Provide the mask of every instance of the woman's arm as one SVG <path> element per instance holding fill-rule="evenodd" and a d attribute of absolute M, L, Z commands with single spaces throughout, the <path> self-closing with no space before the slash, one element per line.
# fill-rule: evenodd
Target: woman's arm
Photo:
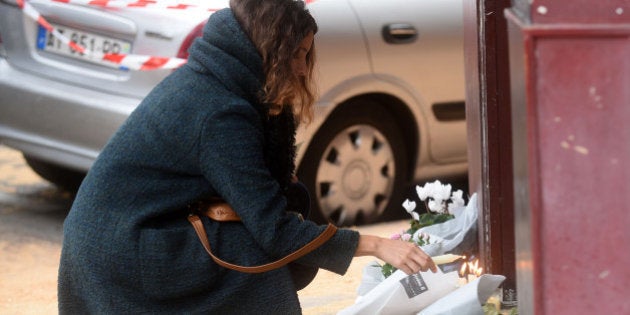
<path fill-rule="evenodd" d="M 241 222 L 248 233 L 241 237 L 247 237 L 249 241 L 256 242 L 268 257 L 284 257 L 316 238 L 326 228 L 309 221 L 301 222 L 296 215 L 288 214 L 286 210 L 286 199 L 280 186 L 271 173 L 265 161 L 265 145 L 264 128 L 259 113 L 250 104 L 236 102 L 223 105 L 217 105 L 212 114 L 207 117 L 199 136 L 198 144 L 199 164 L 203 173 L 215 192 L 231 205 L 241 218 Z M 301 259 L 306 265 L 317 266 L 342 275 L 349 266 L 358 244 L 359 234 L 356 230 L 339 229 L 332 239 Z"/>
<path fill-rule="evenodd" d="M 430 256 L 425 253 L 416 245 L 409 242 L 403 242 L 399 240 L 393 240 L 371 235 L 360 235 L 358 246 L 354 256 L 374 256 L 386 262 L 408 274 L 413 274 L 422 271 L 430 270 L 437 273 L 437 268 Z"/>

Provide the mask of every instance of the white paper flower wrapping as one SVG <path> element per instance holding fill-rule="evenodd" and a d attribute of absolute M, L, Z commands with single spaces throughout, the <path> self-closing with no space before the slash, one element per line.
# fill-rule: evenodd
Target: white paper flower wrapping
<path fill-rule="evenodd" d="M 412 315 L 425 308 L 442 297 L 457 289 L 458 276 L 456 271 L 452 271 L 445 274 L 440 269 L 436 274 L 430 271 L 424 272 L 409 276 L 402 271 L 398 270 L 366 293 L 358 298 L 354 305 L 340 311 L 337 315 L 357 315 L 361 314 L 382 315 Z"/>
<path fill-rule="evenodd" d="M 430 255 L 434 256 L 449 253 L 461 244 L 471 230 L 476 232 L 476 227 L 478 215 L 477 199 L 477 195 L 473 193 L 466 207 L 455 207 L 453 210 L 454 218 L 445 222 L 421 228 L 413 234 L 413 240 L 417 240 L 422 233 L 430 235 L 430 242 L 432 246 L 428 246 L 426 252 Z M 422 248 L 425 249 L 424 245 Z"/>
<path fill-rule="evenodd" d="M 482 306 L 506 278 L 501 275 L 484 274 L 469 283 L 441 298 L 418 313 L 418 315 L 484 315 Z"/>
<path fill-rule="evenodd" d="M 423 282 L 426 286 L 427 291 L 411 297 L 402 280 L 407 277 L 400 269 L 387 278 L 382 277 L 380 266 L 375 262 L 364 268 L 363 278 L 358 290 L 358 297 L 355 304 L 339 312 L 338 315 L 365 314 L 395 315 L 404 314 L 416 314 L 426 308 L 430 310 L 429 306 L 456 290 L 460 291 L 457 286 L 458 278 L 457 270 L 444 273 L 441 270 L 435 274 L 428 272 L 420 273 Z M 430 235 L 430 243 L 421 247 L 429 256 L 436 256 L 445 254 L 460 246 L 467 233 L 476 226 L 478 214 L 477 197 L 474 193 L 466 207 L 455 207 L 453 213 L 455 218 L 448 221 L 419 229 L 412 237 L 416 242 L 422 233 Z M 406 203 L 405 209 L 414 212 L 410 203 Z M 451 314 L 468 314 L 459 312 Z M 478 296 L 475 292 L 474 297 Z"/>

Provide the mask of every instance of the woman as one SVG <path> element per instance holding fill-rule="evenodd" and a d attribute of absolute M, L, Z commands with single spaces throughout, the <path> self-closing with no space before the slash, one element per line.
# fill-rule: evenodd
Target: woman
<path fill-rule="evenodd" d="M 314 60 L 313 38 L 318 26 L 299 0 L 230 0 L 230 9 L 219 10 L 210 17 L 203 34 L 191 47 L 188 63 L 170 75 L 147 96 L 105 147 L 82 184 L 64 226 L 64 240 L 59 275 L 59 313 L 230 313 L 295 314 L 301 311 L 296 290 L 287 266 L 255 275 L 219 267 L 206 253 L 187 219 L 188 205 L 210 197 L 222 197 L 241 217 L 241 222 L 217 222 L 204 218 L 205 229 L 215 254 L 226 261 L 245 266 L 260 265 L 287 255 L 315 238 L 324 228 L 287 212 L 286 190 L 293 177 L 295 120 L 307 121 L 311 118 L 314 99 L 311 85 Z M 329 241 L 298 261 L 304 265 L 328 269 L 339 274 L 344 274 L 354 256 L 374 255 L 409 273 L 436 269 L 429 256 L 412 244 L 357 233 L 351 230 L 339 229 Z"/>

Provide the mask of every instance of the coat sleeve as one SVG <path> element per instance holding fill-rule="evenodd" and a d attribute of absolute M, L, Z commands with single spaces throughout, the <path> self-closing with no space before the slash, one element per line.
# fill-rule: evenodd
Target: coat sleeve
<path fill-rule="evenodd" d="M 204 174 L 216 192 L 231 205 L 241 218 L 243 223 L 253 238 L 269 256 L 279 258 L 296 250 L 312 240 L 324 230 L 325 226 L 319 226 L 310 221 L 302 222 L 297 217 L 286 212 L 286 200 L 277 181 L 273 177 L 265 164 L 264 153 L 264 134 L 262 122 L 258 113 L 249 103 L 225 105 L 208 117 L 199 136 L 199 163 Z M 323 268 L 341 274 L 345 273 L 354 255 L 358 242 L 358 232 L 346 229 L 339 229 L 335 236 L 318 249 L 301 259 L 303 263 Z"/>

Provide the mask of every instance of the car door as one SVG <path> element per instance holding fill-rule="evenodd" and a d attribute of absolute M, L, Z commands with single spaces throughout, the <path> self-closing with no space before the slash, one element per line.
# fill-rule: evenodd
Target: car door
<path fill-rule="evenodd" d="M 388 0 L 384 1 L 366 0 L 349 0 L 359 19 L 367 40 L 373 74 L 402 86 L 411 85 L 414 95 L 418 100 L 425 120 L 420 122 L 430 134 L 422 138 L 427 139 L 431 158 L 434 162 L 443 163 L 466 160 L 466 128 L 464 119 L 451 119 L 455 117 L 462 118 L 464 110 L 463 103 L 465 97 L 463 39 L 463 16 L 461 0 Z M 446 110 L 455 110 L 459 113 L 447 115 L 435 115 Z"/>

